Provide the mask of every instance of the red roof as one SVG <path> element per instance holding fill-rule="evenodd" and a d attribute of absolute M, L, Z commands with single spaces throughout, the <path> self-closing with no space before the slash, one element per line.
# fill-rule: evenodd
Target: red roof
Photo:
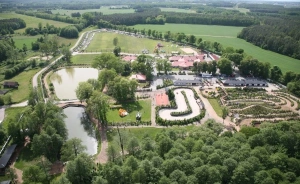
<path fill-rule="evenodd" d="M 194 62 L 195 60 L 200 61 L 198 60 L 202 61 L 204 56 L 205 56 L 204 53 L 203 55 L 191 56 L 173 56 L 169 58 L 169 61 L 174 61 L 172 62 L 177 61 L 182 61 L 180 62 L 185 61 Z"/>
<path fill-rule="evenodd" d="M 185 68 L 192 67 L 193 66 L 193 62 L 184 61 L 182 62 L 172 62 L 172 66 L 175 67 L 180 67 Z"/>
<path fill-rule="evenodd" d="M 122 60 L 129 62 L 136 60 L 138 58 L 136 56 L 132 56 L 128 55 L 124 57 L 123 56 Z"/>

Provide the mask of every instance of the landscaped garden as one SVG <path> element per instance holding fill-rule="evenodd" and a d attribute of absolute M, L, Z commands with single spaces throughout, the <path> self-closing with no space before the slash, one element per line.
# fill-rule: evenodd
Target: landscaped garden
<path fill-rule="evenodd" d="M 118 104 L 121 106 L 116 106 L 116 107 L 109 110 L 107 114 L 107 118 L 109 126 L 110 125 L 117 125 L 115 124 L 122 125 L 132 125 L 145 124 L 149 124 L 151 120 L 151 100 L 137 100 L 139 101 L 129 102 L 125 102 L 121 104 Z M 129 115 L 123 116 L 123 117 L 119 115 L 119 109 L 123 108 L 128 114 Z M 136 116 L 139 112 L 141 116 L 141 122 L 136 123 Z"/>

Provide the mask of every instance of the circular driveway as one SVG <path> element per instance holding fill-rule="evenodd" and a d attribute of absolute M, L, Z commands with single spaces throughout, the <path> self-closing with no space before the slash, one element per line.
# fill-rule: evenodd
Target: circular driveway
<path fill-rule="evenodd" d="M 174 90 L 175 98 L 176 103 L 178 107 L 177 109 L 162 109 L 159 111 L 159 115 L 162 119 L 169 120 L 180 120 L 189 119 L 194 117 L 200 114 L 200 108 L 195 99 L 194 98 L 194 94 L 192 90 L 191 89 L 187 89 L 181 88 L 180 89 L 176 89 Z M 190 114 L 179 116 L 171 116 L 171 112 L 179 112 L 187 110 L 187 105 L 184 98 L 183 94 L 180 92 L 185 91 L 187 97 L 191 108 L 192 109 L 192 113 Z"/>

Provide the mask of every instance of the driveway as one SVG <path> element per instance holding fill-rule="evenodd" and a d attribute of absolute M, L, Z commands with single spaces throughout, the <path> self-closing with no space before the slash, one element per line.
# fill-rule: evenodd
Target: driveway
<path fill-rule="evenodd" d="M 200 108 L 195 99 L 194 98 L 194 94 L 192 90 L 190 89 L 176 89 L 175 91 L 174 89 L 175 98 L 178 108 L 176 109 L 163 109 L 159 111 L 159 116 L 164 119 L 169 120 L 180 120 L 189 119 L 196 116 L 200 114 Z M 183 94 L 180 92 L 185 91 L 187 97 L 192 110 L 192 113 L 190 114 L 179 116 L 171 116 L 171 112 L 179 112 L 187 110 L 187 105 L 184 98 Z"/>

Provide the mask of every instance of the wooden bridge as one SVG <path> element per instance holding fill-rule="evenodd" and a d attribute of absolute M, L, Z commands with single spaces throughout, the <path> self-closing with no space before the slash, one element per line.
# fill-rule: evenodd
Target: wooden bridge
<path fill-rule="evenodd" d="M 87 106 L 86 102 L 82 102 L 82 103 L 79 101 L 75 101 L 77 102 L 61 102 L 57 104 L 57 106 L 63 109 L 67 108 L 68 107 L 85 107 Z"/>

